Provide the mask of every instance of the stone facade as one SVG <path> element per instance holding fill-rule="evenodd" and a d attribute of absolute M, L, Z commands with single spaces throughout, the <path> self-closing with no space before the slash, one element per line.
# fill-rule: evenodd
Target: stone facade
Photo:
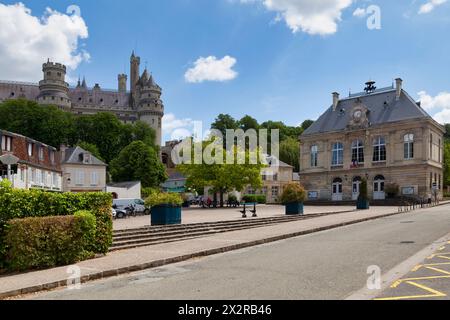
<path fill-rule="evenodd" d="M 63 192 L 73 192 L 77 193 L 84 192 L 106 192 L 106 169 L 107 165 L 98 159 L 89 152 L 79 147 L 71 148 L 67 148 L 64 146 L 60 146 L 61 160 L 61 166 L 63 173 Z"/>
<path fill-rule="evenodd" d="M 308 193 L 309 200 L 356 200 L 359 194 L 359 187 L 362 179 L 366 179 L 368 183 L 369 198 L 373 200 L 384 200 L 387 196 L 385 188 L 388 184 L 396 183 L 399 187 L 399 195 L 426 198 L 437 196 L 442 198 L 443 188 L 443 140 L 444 128 L 430 117 L 402 88 L 402 80 L 397 78 L 397 86 L 378 90 L 369 87 L 365 93 L 356 94 L 340 101 L 337 93 L 333 93 L 333 105 L 320 117 L 318 121 L 301 136 L 300 150 L 301 154 L 300 163 L 301 169 L 300 178 Z"/>
<path fill-rule="evenodd" d="M 85 78 L 79 81 L 75 87 L 71 87 L 65 82 L 66 67 L 58 63 L 49 62 L 43 64 L 43 80 L 38 83 L 40 84 L 8 81 L 0 81 L 0 102 L 12 99 L 23 98 L 36 101 L 41 104 L 47 104 L 56 105 L 62 109 L 79 115 L 90 114 L 95 114 L 99 112 L 112 112 L 124 123 L 133 123 L 138 120 L 142 120 L 151 126 L 156 132 L 156 144 L 161 146 L 162 132 L 162 119 L 164 115 L 164 106 L 161 99 L 162 89 L 156 83 L 152 75 L 145 69 L 140 77 L 140 58 L 133 53 L 130 60 L 130 91 L 127 91 L 127 75 L 123 74 L 118 75 L 118 90 L 104 90 L 97 84 L 92 88 L 88 88 Z"/>

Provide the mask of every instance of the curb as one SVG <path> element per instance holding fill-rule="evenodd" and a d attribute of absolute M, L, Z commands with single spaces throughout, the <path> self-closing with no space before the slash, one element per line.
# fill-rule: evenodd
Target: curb
<path fill-rule="evenodd" d="M 406 212 L 397 212 L 340 223 L 297 232 L 280 235 L 263 239 L 246 242 L 218 248 L 206 250 L 180 256 L 158 260 L 122 268 L 108 270 L 80 277 L 80 283 L 85 283 L 91 281 L 103 279 L 120 275 L 154 268 L 170 264 L 177 263 L 196 258 L 208 256 L 237 250 L 260 245 L 287 239 L 337 228 L 393 216 L 415 212 L 425 209 L 420 209 Z M 22 295 L 55 289 L 67 285 L 67 280 L 60 280 L 35 286 L 27 287 L 6 292 L 0 293 L 0 299 L 10 298 L 15 296 Z M 448 203 L 436 205 L 439 206 L 447 205 Z"/>

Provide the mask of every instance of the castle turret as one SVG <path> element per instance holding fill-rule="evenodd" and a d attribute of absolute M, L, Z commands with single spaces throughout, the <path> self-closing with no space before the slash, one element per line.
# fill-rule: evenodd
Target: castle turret
<path fill-rule="evenodd" d="M 47 104 L 59 106 L 60 108 L 68 110 L 71 108 L 71 101 L 68 96 L 69 88 L 69 84 L 65 82 L 66 70 L 66 66 L 59 63 L 54 63 L 49 61 L 43 64 L 44 79 L 39 82 L 39 87 L 40 93 L 37 99 L 39 104 Z"/>
<path fill-rule="evenodd" d="M 136 95 L 136 89 L 137 83 L 139 79 L 140 67 L 140 57 L 135 56 L 134 52 L 134 50 L 130 59 L 130 88 L 132 95 Z"/>
<path fill-rule="evenodd" d="M 119 74 L 118 77 L 118 91 L 124 93 L 127 91 L 127 75 L 123 74 Z"/>
<path fill-rule="evenodd" d="M 162 134 L 162 119 L 164 115 L 164 108 L 163 103 L 161 99 L 162 91 L 161 89 L 155 82 L 152 75 L 149 76 L 147 70 L 145 70 L 144 73 L 140 79 L 138 86 L 139 96 L 137 102 L 137 109 L 140 120 L 145 122 L 151 126 L 155 130 L 156 134 L 156 141 L 157 145 L 161 146 Z"/>

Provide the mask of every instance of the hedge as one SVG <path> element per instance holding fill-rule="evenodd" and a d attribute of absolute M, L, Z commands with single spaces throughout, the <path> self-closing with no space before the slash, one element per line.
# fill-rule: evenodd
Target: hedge
<path fill-rule="evenodd" d="M 64 265 L 72 264 L 92 256 L 93 252 L 89 251 L 92 239 L 89 235 L 95 235 L 95 219 L 91 213 L 87 212 L 82 212 L 81 214 L 72 216 L 47 217 L 16 219 L 9 221 L 5 238 L 7 249 L 6 259 L 8 263 L 8 269 L 15 271 L 23 271 L 31 269 L 49 268 Z"/>
<path fill-rule="evenodd" d="M 53 193 L 36 190 L 26 190 L 14 189 L 6 182 L 2 181 L 0 184 L 0 266 L 4 265 L 7 248 L 4 242 L 5 230 L 8 225 L 10 220 L 37 217 L 62 216 L 73 216 L 77 211 L 84 210 L 90 211 L 95 216 L 96 224 L 95 238 L 91 245 L 93 253 L 107 253 L 112 243 L 112 216 L 111 212 L 112 202 L 112 194 L 98 192 L 94 193 Z"/>
<path fill-rule="evenodd" d="M 252 203 L 265 204 L 266 202 L 266 196 L 264 195 L 244 195 L 242 198 L 243 201 L 248 203 Z"/>

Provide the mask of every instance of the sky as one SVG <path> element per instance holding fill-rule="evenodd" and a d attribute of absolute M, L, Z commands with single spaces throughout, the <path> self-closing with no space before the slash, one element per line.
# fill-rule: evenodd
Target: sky
<path fill-rule="evenodd" d="M 12 1 L 0 0 L 0 80 L 39 81 L 42 77 L 41 65 L 49 58 L 68 65 L 68 81 L 73 84 L 79 76 L 85 76 L 89 86 L 99 83 L 102 88 L 117 89 L 117 74 L 129 72 L 129 59 L 133 49 L 141 58 L 141 73 L 146 65 L 162 89 L 166 115 L 163 121 L 164 140 L 178 138 L 181 133 L 192 129 L 193 121 L 202 121 L 206 131 L 219 113 L 227 113 L 238 119 L 248 114 L 260 121 L 282 121 L 295 127 L 307 119 L 317 119 L 332 103 L 331 92 L 338 91 L 343 98 L 350 92 L 361 92 L 367 80 L 373 79 L 378 87 L 391 86 L 394 78 L 401 77 L 404 81 L 404 88 L 414 98 L 422 101 L 422 106 L 440 123 L 450 122 L 450 0 L 444 0 L 165 0 L 92 1 L 82 0 L 52 0 Z"/>

